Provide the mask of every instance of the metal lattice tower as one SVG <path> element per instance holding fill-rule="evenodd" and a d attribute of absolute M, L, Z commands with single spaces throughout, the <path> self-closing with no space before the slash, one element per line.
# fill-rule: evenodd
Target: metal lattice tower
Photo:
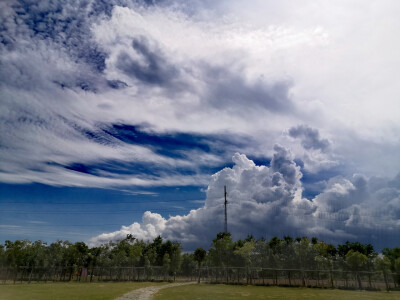
<path fill-rule="evenodd" d="M 224 202 L 225 218 L 225 233 L 228 233 L 227 224 L 227 198 L 226 186 L 224 186 L 224 197 L 225 201 Z"/>

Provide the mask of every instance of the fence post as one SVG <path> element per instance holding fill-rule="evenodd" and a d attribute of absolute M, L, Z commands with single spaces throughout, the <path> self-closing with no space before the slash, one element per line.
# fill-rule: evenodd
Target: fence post
<path fill-rule="evenodd" d="M 358 282 L 359 288 L 360 289 L 362 289 L 362 284 L 361 279 L 359 273 L 360 272 L 356 272 L 356 278 Z"/>
<path fill-rule="evenodd" d="M 71 281 L 73 272 L 73 268 L 74 267 L 70 266 L 70 270 L 69 277 L 68 281 Z"/>
<path fill-rule="evenodd" d="M 90 276 L 90 284 L 92 281 L 94 269 L 94 266 L 92 265 Z"/>
<path fill-rule="evenodd" d="M 15 284 L 18 274 L 18 268 L 16 268 L 18 267 L 14 268 L 15 272 L 14 280 L 14 284 Z M 22 276 L 21 278 L 21 284 L 22 282 Z"/>
<path fill-rule="evenodd" d="M 264 272 L 262 268 L 261 270 L 262 275 L 262 279 L 263 285 L 265 285 L 264 276 Z"/>
<path fill-rule="evenodd" d="M 369 287 L 370 288 L 372 288 L 371 275 L 371 273 L 368 273 Z"/>
<path fill-rule="evenodd" d="M 383 273 L 384 279 L 386 287 L 386 290 L 389 291 L 389 286 L 386 273 L 384 271 Z"/>
<path fill-rule="evenodd" d="M 8 275 L 8 271 L 9 269 L 7 266 L 6 273 L 4 281 L 4 285 L 7 281 Z"/>

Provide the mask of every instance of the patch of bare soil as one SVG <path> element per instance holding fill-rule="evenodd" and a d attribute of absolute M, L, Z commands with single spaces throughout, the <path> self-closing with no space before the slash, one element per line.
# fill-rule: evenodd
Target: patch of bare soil
<path fill-rule="evenodd" d="M 162 289 L 172 287 L 184 285 L 193 284 L 197 282 L 184 282 L 182 283 L 174 283 L 158 286 L 152 286 L 134 290 L 122 296 L 115 299 L 116 300 L 151 300 L 153 295 L 158 291 Z"/>

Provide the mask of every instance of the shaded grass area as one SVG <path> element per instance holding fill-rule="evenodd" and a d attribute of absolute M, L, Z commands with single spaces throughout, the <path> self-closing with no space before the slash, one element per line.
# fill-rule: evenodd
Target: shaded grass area
<path fill-rule="evenodd" d="M 303 288 L 252 286 L 229 285 L 219 284 L 199 284 L 193 285 L 162 289 L 155 295 L 154 300 L 166 300 L 193 299 L 197 300 L 208 299 L 240 299 L 244 298 L 251 299 L 283 299 L 287 300 L 308 299 L 347 300 L 355 299 L 376 300 L 396 300 L 400 299 L 400 292 L 382 292 L 360 291 L 355 291 L 332 289 Z"/>
<path fill-rule="evenodd" d="M 144 282 L 115 282 L 93 283 L 63 283 L 36 283 L 8 284 L 4 285 L 0 284 L 0 300 L 12 300 L 16 299 L 21 300 L 28 300 L 67 299 L 73 299 L 106 300 L 113 299 L 126 293 L 132 290 L 148 286 L 159 285 L 165 284 L 166 283 Z"/>

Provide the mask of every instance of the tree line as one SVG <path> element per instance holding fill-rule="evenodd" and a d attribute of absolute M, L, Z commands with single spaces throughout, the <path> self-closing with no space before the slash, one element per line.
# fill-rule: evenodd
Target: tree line
<path fill-rule="evenodd" d="M 252 236 L 234 241 L 229 233 L 218 233 L 207 252 L 201 248 L 196 249 L 193 253 L 182 253 L 181 245 L 177 242 L 165 241 L 159 236 L 152 241 L 145 242 L 130 235 L 118 242 L 111 242 L 94 247 L 90 247 L 83 242 L 58 241 L 50 244 L 41 241 L 17 240 L 13 242 L 8 240 L 4 244 L 0 244 L 0 267 L 7 268 L 25 267 L 29 269 L 36 268 L 63 267 L 77 266 L 85 268 L 108 267 L 142 267 L 159 266 L 172 275 L 178 273 L 185 275 L 193 274 L 200 267 L 243 267 L 252 268 L 257 267 L 277 269 L 322 270 L 332 271 L 336 270 L 357 272 L 382 272 L 385 279 L 390 273 L 394 274 L 396 283 L 400 285 L 400 247 L 386 248 L 379 255 L 370 244 L 364 244 L 357 242 L 347 242 L 336 246 L 314 238 L 285 236 L 281 239 L 277 237 L 273 237 L 268 241 L 262 238 L 257 240 Z"/>

